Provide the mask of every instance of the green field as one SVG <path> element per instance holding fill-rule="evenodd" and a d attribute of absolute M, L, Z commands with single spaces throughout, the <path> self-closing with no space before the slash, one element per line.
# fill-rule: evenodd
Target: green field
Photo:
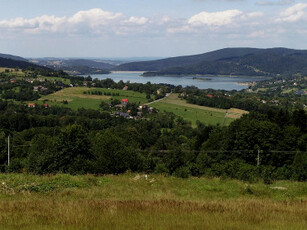
<path fill-rule="evenodd" d="M 218 124 L 223 125 L 227 125 L 231 123 L 234 119 L 239 118 L 242 114 L 246 113 L 246 111 L 234 109 L 229 110 L 213 108 L 208 107 L 189 104 L 184 100 L 180 99 L 177 94 L 171 94 L 168 98 L 150 105 L 156 108 L 161 111 L 173 112 L 175 114 L 182 117 L 187 120 L 192 122 L 192 125 L 195 126 L 197 120 L 205 124 L 209 124 L 214 125 Z"/>
<path fill-rule="evenodd" d="M 89 175 L 81 176 L 58 175 L 38 176 L 23 174 L 0 174 L 0 229 L 245 229 L 290 229 L 301 230 L 306 229 L 307 223 L 307 183 L 280 181 L 270 185 L 265 185 L 261 183 L 249 184 L 235 180 L 215 178 L 195 178 L 183 179 L 158 175 L 152 175 L 126 174 L 118 176 L 93 176 Z"/>
<path fill-rule="evenodd" d="M 99 109 L 99 106 L 102 100 L 103 101 L 109 102 L 111 98 L 116 99 L 122 100 L 123 98 L 127 98 L 131 102 L 142 103 L 140 104 L 147 103 L 146 94 L 133 91 L 126 91 L 115 89 L 96 88 L 80 87 L 72 87 L 70 88 L 65 88 L 59 91 L 41 98 L 35 102 L 41 104 L 45 101 L 47 103 L 52 106 L 53 105 L 66 106 L 73 109 L 83 108 L 90 109 Z M 113 94 L 119 93 L 119 96 L 90 95 L 82 93 L 85 91 L 97 91 L 109 93 Z M 63 102 L 67 100 L 68 104 L 64 105 Z"/>
<path fill-rule="evenodd" d="M 17 72 L 14 68 L 10 68 L 0 67 L 0 73 L 4 73 L 8 76 L 16 76 L 16 77 L 20 76 L 24 76 L 26 74 L 20 69 L 17 70 Z M 7 70 L 9 70 L 9 72 L 4 72 Z"/>

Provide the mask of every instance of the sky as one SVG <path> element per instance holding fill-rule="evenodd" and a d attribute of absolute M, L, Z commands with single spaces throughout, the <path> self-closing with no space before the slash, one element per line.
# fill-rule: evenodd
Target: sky
<path fill-rule="evenodd" d="M 27 57 L 164 57 L 197 54 L 228 47 L 251 47 L 262 48 L 283 47 L 301 49 L 307 49 L 307 0 L 12 0 L 0 0 L 0 53 L 12 54 Z"/>

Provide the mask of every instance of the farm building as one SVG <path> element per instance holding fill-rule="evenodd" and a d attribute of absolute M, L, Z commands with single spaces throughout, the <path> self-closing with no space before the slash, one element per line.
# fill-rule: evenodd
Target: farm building
<path fill-rule="evenodd" d="M 121 103 L 124 107 L 125 106 L 129 103 L 128 99 L 124 98 L 125 99 L 122 99 Z"/>

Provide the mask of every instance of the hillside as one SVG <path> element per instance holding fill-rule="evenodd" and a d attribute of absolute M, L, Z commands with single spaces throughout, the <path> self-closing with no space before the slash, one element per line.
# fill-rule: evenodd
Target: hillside
<path fill-rule="evenodd" d="M 28 61 L 28 60 L 19 56 L 12 55 L 8 54 L 4 54 L 0 53 L 0 58 L 4 58 L 9 59 L 20 61 Z"/>
<path fill-rule="evenodd" d="M 0 67 L 13 68 L 27 69 L 28 68 L 42 68 L 46 69 L 46 67 L 44 67 L 25 61 L 21 61 L 5 58 L 0 57 Z"/>
<path fill-rule="evenodd" d="M 115 65 L 110 64 L 102 61 L 99 61 L 87 59 L 70 59 L 50 58 L 41 58 L 37 59 L 32 59 L 31 62 L 57 70 L 63 70 L 68 73 L 71 74 L 83 75 L 88 74 L 105 74 L 109 73 L 109 70 L 115 68 Z"/>
<path fill-rule="evenodd" d="M 298 73 L 303 74 L 307 74 L 307 51 L 281 48 L 265 49 L 243 48 L 227 48 L 199 55 L 177 57 L 147 62 L 137 62 L 124 64 L 119 66 L 120 70 L 135 70 L 151 71 L 144 74 L 146 76 L 164 75 L 201 74 L 224 75 L 235 75 L 258 76 L 275 76 L 279 74 L 285 75 L 289 75 Z"/>
<path fill-rule="evenodd" d="M 243 56 L 249 54 L 254 53 L 259 51 L 259 49 L 249 48 L 234 48 L 230 49 L 226 48 L 227 49 L 223 49 L 202 54 L 196 55 L 185 56 L 175 57 L 157 60 L 153 61 L 135 62 L 123 64 L 118 67 L 119 70 L 132 71 L 157 71 L 162 69 L 182 66 L 186 66 L 194 64 L 205 61 L 215 61 L 220 59 L 234 57 Z"/>

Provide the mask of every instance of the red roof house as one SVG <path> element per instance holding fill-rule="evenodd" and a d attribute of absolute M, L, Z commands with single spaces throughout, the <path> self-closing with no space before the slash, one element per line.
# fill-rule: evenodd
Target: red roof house
<path fill-rule="evenodd" d="M 35 108 L 35 103 L 28 103 L 28 107 L 31 108 Z"/>
<path fill-rule="evenodd" d="M 127 105 L 129 101 L 127 100 L 129 99 L 124 99 L 126 98 L 122 99 L 122 101 L 121 102 L 123 106 Z"/>

